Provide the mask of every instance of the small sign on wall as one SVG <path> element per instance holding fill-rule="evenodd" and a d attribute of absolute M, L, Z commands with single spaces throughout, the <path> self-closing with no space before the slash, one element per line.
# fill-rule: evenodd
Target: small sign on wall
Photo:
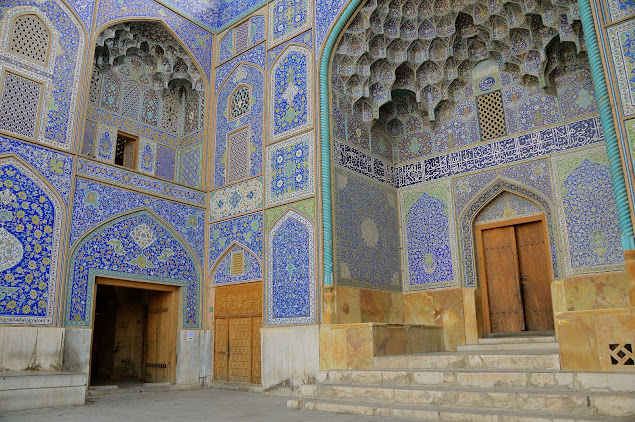
<path fill-rule="evenodd" d="M 194 331 L 192 330 L 187 330 L 186 333 L 186 342 L 194 342 Z"/>

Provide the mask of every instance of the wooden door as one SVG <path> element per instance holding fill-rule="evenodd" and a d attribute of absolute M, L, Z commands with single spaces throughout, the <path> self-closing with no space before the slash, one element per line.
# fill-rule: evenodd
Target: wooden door
<path fill-rule="evenodd" d="M 521 295 L 519 289 L 519 280 L 517 252 L 515 231 L 513 226 L 482 230 L 482 242 L 483 260 L 482 265 L 484 269 L 489 309 L 489 331 L 493 333 L 509 333 L 521 331 L 525 329 Z"/>
<path fill-rule="evenodd" d="M 216 318 L 215 321 L 214 346 L 214 380 L 227 382 L 228 358 L 228 350 L 229 346 L 228 337 L 228 318 Z"/>
<path fill-rule="evenodd" d="M 550 286 L 550 261 L 542 220 L 515 226 L 517 243 L 520 275 L 520 282 L 522 294 L 526 327 L 527 331 L 541 331 L 554 330 L 554 324 Z"/>
<path fill-rule="evenodd" d="M 233 382 L 248 383 L 251 381 L 252 361 L 252 317 L 245 317 L 243 318 L 229 318 L 229 325 L 228 381 Z"/>
<path fill-rule="evenodd" d="M 251 383 L 256 384 L 261 384 L 261 345 L 260 330 L 262 327 L 262 317 L 252 317 L 252 339 L 253 337 L 252 348 L 253 352 L 252 359 L 252 376 Z"/>
<path fill-rule="evenodd" d="M 172 381 L 170 376 L 174 369 L 174 365 L 172 357 L 172 351 L 174 343 L 174 337 L 171 314 L 174 311 L 171 306 L 171 293 L 165 292 L 156 292 L 149 295 L 146 331 L 146 347 L 145 366 L 146 382 L 154 383 L 159 382 L 168 382 Z"/>

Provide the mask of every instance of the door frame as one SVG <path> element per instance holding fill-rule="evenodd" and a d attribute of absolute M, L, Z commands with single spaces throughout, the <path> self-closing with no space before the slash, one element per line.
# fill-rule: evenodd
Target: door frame
<path fill-rule="evenodd" d="M 93 355 L 92 350 L 95 332 L 94 325 L 98 285 L 104 285 L 153 291 L 166 293 L 170 295 L 170 331 L 171 335 L 170 342 L 170 360 L 169 358 L 170 369 L 168 373 L 168 381 L 171 383 L 176 383 L 176 359 L 177 361 L 176 340 L 178 327 L 179 303 L 179 297 L 178 292 L 181 287 L 169 285 L 147 282 L 143 282 L 120 279 L 116 279 L 99 276 L 95 276 L 92 301 L 94 305 L 92 309 L 90 354 L 88 366 L 88 380 L 86 388 L 90 388 Z M 145 354 L 142 362 L 146 360 Z"/>
<path fill-rule="evenodd" d="M 487 279 L 485 271 L 484 252 L 483 237 L 482 233 L 485 230 L 536 222 L 541 222 L 542 229 L 546 247 L 545 250 L 546 254 L 545 259 L 550 263 L 549 268 L 551 268 L 550 246 L 545 213 L 541 214 L 513 219 L 480 224 L 474 226 L 477 246 L 477 255 L 478 275 L 480 284 L 482 305 L 483 332 L 488 334 L 491 333 L 491 327 L 489 297 L 487 287 Z M 550 287 L 553 282 L 553 273 L 549 270 Z"/>

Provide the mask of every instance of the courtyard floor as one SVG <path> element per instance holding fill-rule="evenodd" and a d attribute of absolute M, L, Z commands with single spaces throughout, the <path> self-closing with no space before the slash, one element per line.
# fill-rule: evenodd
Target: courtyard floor
<path fill-rule="evenodd" d="M 59 421 L 70 422 L 89 421 L 93 422 L 104 421 L 217 421 L 227 422 L 240 421 L 269 422 L 303 422 L 307 421 L 326 422 L 339 422 L 366 421 L 370 422 L 399 421 L 403 420 L 367 416 L 336 414 L 332 413 L 290 409 L 286 407 L 286 398 L 278 397 L 270 397 L 258 394 L 211 389 L 168 392 L 150 392 L 103 396 L 87 398 L 85 406 L 39 409 L 0 414 L 0 421 L 49 422 Z"/>

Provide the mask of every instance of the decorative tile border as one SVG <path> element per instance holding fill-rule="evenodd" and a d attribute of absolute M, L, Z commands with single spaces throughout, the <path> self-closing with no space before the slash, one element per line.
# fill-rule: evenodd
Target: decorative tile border
<path fill-rule="evenodd" d="M 635 114 L 635 82 L 633 82 L 633 73 L 635 73 L 635 18 L 620 24 L 607 28 L 608 39 L 612 61 L 617 81 L 618 88 L 620 95 L 623 112 L 625 116 Z"/>
<path fill-rule="evenodd" d="M 142 192 L 168 199 L 181 201 L 200 207 L 205 207 L 205 194 L 204 192 L 177 185 L 169 182 L 159 180 L 130 171 L 120 167 L 99 163 L 83 158 L 79 158 L 77 170 L 77 174 L 100 181 L 107 180 L 123 187 L 133 188 Z"/>
<path fill-rule="evenodd" d="M 383 183 L 387 184 L 393 187 L 395 186 L 395 167 L 391 164 L 373 155 L 369 154 L 338 139 L 333 139 L 333 160 L 334 164 L 359 173 Z"/>
<path fill-rule="evenodd" d="M 243 182 L 214 191 L 210 192 L 210 220 L 213 221 L 229 217 L 262 209 L 263 205 L 263 177 L 258 177 Z"/>
<path fill-rule="evenodd" d="M 606 0 L 610 16 L 610 22 L 608 23 L 613 22 L 630 17 L 635 16 L 635 3 L 631 0 Z"/>
<path fill-rule="evenodd" d="M 298 200 L 311 196 L 315 194 L 314 145 L 314 132 L 310 131 L 266 147 L 265 200 L 267 206 Z"/>

